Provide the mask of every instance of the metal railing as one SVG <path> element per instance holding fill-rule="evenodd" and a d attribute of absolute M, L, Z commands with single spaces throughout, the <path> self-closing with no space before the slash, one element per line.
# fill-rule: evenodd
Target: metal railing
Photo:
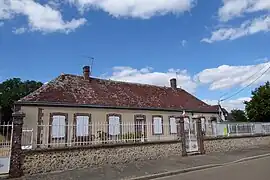
<path fill-rule="evenodd" d="M 11 147 L 12 131 L 13 125 L 12 123 L 8 123 L 2 122 L 0 125 L 0 157 L 9 157 L 11 152 Z"/>
<path fill-rule="evenodd" d="M 178 139 L 177 132 L 177 125 L 166 124 L 138 123 L 140 124 L 129 123 L 115 124 L 111 124 L 91 123 L 93 124 L 81 125 L 38 125 L 37 128 L 41 132 L 37 134 L 37 139 L 31 140 L 31 148 L 47 148 L 69 146 L 87 146 L 105 144 L 111 144 L 134 143 L 140 143 L 156 141 L 169 141 Z M 32 132 L 32 138 L 33 136 L 33 130 Z M 29 143 L 29 136 L 28 141 Z"/>
<path fill-rule="evenodd" d="M 226 136 L 224 137 L 233 136 L 239 136 L 254 135 L 258 134 L 256 135 L 263 134 L 261 135 L 270 134 L 270 123 L 237 123 L 231 122 L 233 123 L 220 123 L 213 125 L 211 129 L 208 129 L 209 133 L 211 131 L 213 132 L 207 135 L 210 137 L 218 137 Z"/>

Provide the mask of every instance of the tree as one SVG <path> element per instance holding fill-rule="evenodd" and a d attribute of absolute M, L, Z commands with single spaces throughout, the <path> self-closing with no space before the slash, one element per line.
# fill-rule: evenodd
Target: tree
<path fill-rule="evenodd" d="M 249 102 L 245 102 L 247 115 L 248 117 L 251 121 L 260 122 L 270 122 L 270 83 L 266 81 L 265 85 L 263 85 L 257 88 L 253 91 L 252 92 L 252 96 L 250 101 Z"/>
<path fill-rule="evenodd" d="M 240 122 L 247 122 L 248 120 L 246 116 L 246 114 L 243 110 L 235 109 L 231 111 L 231 116 L 233 121 Z"/>
<path fill-rule="evenodd" d="M 12 115 L 14 102 L 25 96 L 29 94 L 37 89 L 42 86 L 42 83 L 40 82 L 32 81 L 26 80 L 28 81 L 21 81 L 21 79 L 19 78 L 12 78 L 14 79 L 9 79 L 1 83 L 0 84 L 0 105 L 2 109 L 1 110 L 3 117 L 2 119 L 5 121 L 10 121 Z"/>

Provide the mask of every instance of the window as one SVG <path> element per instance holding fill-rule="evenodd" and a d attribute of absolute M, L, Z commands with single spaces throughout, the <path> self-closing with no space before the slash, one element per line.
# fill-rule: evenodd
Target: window
<path fill-rule="evenodd" d="M 176 118 L 174 117 L 169 117 L 170 130 L 170 134 L 177 134 L 177 129 Z"/>
<path fill-rule="evenodd" d="M 121 119 L 120 117 L 122 116 L 118 115 L 109 115 L 108 118 L 108 131 L 109 135 L 116 136 L 116 135 L 120 135 L 121 133 Z"/>
<path fill-rule="evenodd" d="M 76 136 L 79 137 L 85 136 L 89 136 L 89 129 L 90 123 L 89 125 L 90 120 L 89 116 L 76 116 Z"/>
<path fill-rule="evenodd" d="M 201 123 L 202 131 L 206 131 L 206 120 L 203 116 L 201 119 Z"/>
<path fill-rule="evenodd" d="M 163 134 L 163 121 L 162 116 L 153 116 L 153 134 L 155 135 L 159 135 Z"/>
<path fill-rule="evenodd" d="M 190 129 L 190 119 L 188 117 L 184 117 L 184 130 L 186 131 Z"/>
<path fill-rule="evenodd" d="M 65 138 L 66 134 L 66 117 L 61 115 L 55 115 L 52 117 L 52 121 L 51 124 L 52 130 L 51 134 L 52 138 Z"/>

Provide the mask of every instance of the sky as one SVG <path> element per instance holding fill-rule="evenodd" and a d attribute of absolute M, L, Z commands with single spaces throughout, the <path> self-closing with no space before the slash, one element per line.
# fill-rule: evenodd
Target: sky
<path fill-rule="evenodd" d="M 23 80 L 37 80 L 45 83 L 64 73 L 81 75 L 83 65 L 91 65 L 90 57 L 94 57 L 91 76 L 115 80 L 151 84 L 162 86 L 169 86 L 169 79 L 176 77 L 178 86 L 186 90 L 209 104 L 217 104 L 219 99 L 227 99 L 220 104 L 229 110 L 236 108 L 244 109 L 243 101 L 250 99 L 252 90 L 270 79 L 270 71 L 266 71 L 270 64 L 270 0 L 117 0 L 0 0 L 0 82 L 13 77 L 19 77 Z"/>

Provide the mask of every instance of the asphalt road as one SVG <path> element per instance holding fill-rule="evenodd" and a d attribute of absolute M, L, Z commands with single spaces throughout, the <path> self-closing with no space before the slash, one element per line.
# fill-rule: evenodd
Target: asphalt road
<path fill-rule="evenodd" d="M 236 180 L 269 180 L 270 178 L 270 157 L 265 157 L 267 158 L 264 158 L 237 163 L 220 167 L 191 172 L 174 176 L 167 177 L 155 179 L 158 180 L 211 180 L 229 180 L 227 179 Z"/>

